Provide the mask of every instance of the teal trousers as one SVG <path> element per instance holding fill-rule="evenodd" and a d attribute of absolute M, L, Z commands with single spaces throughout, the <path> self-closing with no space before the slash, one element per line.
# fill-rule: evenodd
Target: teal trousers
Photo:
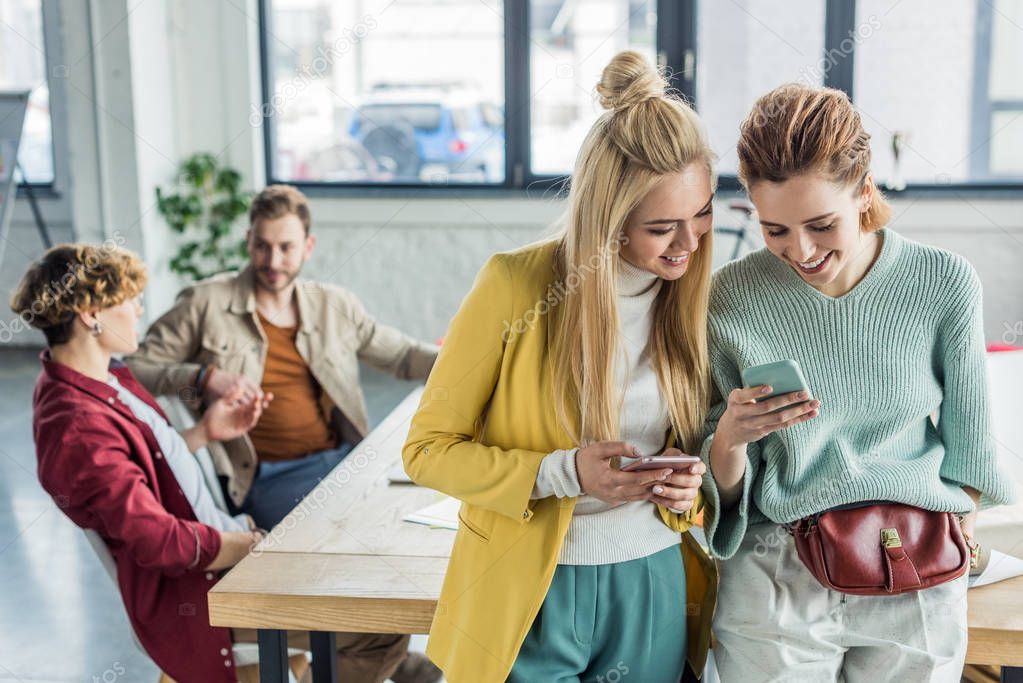
<path fill-rule="evenodd" d="M 608 565 L 559 565 L 540 611 L 526 636 L 507 681 L 511 683 L 618 683 L 623 680 L 650 683 L 679 683 L 687 653 L 685 576 L 679 546 L 673 546 L 647 557 Z"/>

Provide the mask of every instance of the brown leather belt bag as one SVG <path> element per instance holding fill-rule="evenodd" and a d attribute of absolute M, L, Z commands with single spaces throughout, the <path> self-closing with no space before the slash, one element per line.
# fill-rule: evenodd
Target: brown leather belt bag
<path fill-rule="evenodd" d="M 795 541 L 798 556 L 822 585 L 832 590 L 855 595 L 879 596 L 892 595 L 933 587 L 960 577 L 968 571 L 971 554 L 957 513 L 927 511 L 913 506 L 890 502 L 870 502 L 839 507 L 785 525 Z"/>

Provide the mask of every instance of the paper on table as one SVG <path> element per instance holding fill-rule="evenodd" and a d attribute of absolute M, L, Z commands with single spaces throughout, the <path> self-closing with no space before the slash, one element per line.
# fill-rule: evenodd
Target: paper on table
<path fill-rule="evenodd" d="M 400 461 L 388 469 L 387 476 L 390 483 L 414 483 L 405 470 L 403 465 Z"/>
<path fill-rule="evenodd" d="M 1023 560 L 1003 553 L 997 550 L 992 549 L 989 561 L 981 574 L 969 579 L 969 588 L 979 587 L 1023 575 Z"/>
<path fill-rule="evenodd" d="M 458 526 L 458 511 L 461 504 L 459 500 L 450 497 L 446 497 L 440 501 L 418 511 L 405 516 L 404 521 L 422 524 L 446 529 L 457 530 Z"/>

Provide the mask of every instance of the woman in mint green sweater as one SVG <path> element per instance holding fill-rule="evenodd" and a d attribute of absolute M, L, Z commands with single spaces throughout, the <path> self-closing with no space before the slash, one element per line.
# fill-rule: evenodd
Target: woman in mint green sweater
<path fill-rule="evenodd" d="M 714 621 L 716 658 L 723 681 L 839 680 L 959 681 L 966 650 L 966 577 L 921 591 L 882 597 L 848 595 L 823 588 L 798 559 L 791 537 L 779 526 L 839 506 L 870 501 L 894 501 L 929 510 L 962 513 L 965 533 L 972 534 L 977 505 L 1009 503 L 1013 495 L 1009 480 L 999 473 L 988 427 L 980 283 L 972 267 L 960 256 L 911 241 L 883 227 L 891 211 L 871 177 L 869 137 L 844 92 L 787 84 L 761 97 L 743 125 L 738 146 L 739 174 L 759 214 L 766 247 L 722 268 L 715 276 L 710 301 L 710 359 L 717 396 L 702 454 L 709 466 L 703 489 L 707 500 L 706 531 L 712 553 L 722 559 L 719 604 Z M 742 369 L 782 359 L 795 359 L 803 370 L 813 398 L 791 394 L 756 404 L 769 387 L 742 388 Z"/>

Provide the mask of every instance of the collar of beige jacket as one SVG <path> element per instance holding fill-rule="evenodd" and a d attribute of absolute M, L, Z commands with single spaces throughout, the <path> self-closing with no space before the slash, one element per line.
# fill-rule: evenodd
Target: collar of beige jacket
<path fill-rule="evenodd" d="M 229 310 L 233 313 L 253 315 L 256 311 L 255 294 L 255 273 L 251 263 L 235 277 L 232 297 Z M 300 325 L 303 332 L 309 333 L 319 330 L 314 321 L 318 318 L 315 314 L 317 307 L 309 291 L 310 283 L 300 278 L 296 280 L 295 295 L 299 310 Z"/>

